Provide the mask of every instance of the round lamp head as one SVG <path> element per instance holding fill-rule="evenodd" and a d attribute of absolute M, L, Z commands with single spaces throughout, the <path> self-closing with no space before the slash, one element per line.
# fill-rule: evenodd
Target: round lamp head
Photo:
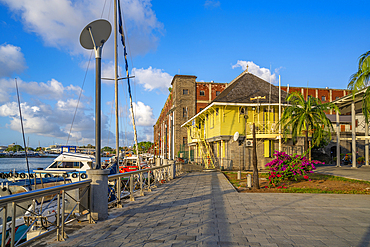
<path fill-rule="evenodd" d="M 80 44 L 86 49 L 94 49 L 94 44 L 91 37 L 89 29 L 90 29 L 95 42 L 96 46 L 99 47 L 105 43 L 108 39 L 111 33 L 112 28 L 110 23 L 106 20 L 102 19 L 98 19 L 88 24 L 82 31 L 80 35 Z"/>

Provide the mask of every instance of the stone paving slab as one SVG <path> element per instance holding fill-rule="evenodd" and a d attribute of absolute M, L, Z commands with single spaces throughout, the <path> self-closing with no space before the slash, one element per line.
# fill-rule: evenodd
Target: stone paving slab
<path fill-rule="evenodd" d="M 370 246 L 370 196 L 366 195 L 307 194 L 247 193 L 237 193 L 222 173 L 213 172 L 209 173 L 197 173 L 189 173 L 168 183 L 163 185 L 142 197 L 138 197 L 135 202 L 126 202 L 121 209 L 109 209 L 109 219 L 92 225 L 86 222 L 78 223 L 66 228 L 69 238 L 64 242 L 56 242 L 54 233 L 49 236 L 31 244 L 31 246 L 159 246 L 299 246 Z"/>

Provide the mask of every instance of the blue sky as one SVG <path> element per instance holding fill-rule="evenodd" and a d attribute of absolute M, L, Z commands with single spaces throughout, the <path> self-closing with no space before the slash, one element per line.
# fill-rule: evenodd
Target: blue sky
<path fill-rule="evenodd" d="M 278 75 L 281 75 L 282 85 L 339 88 L 346 88 L 349 78 L 356 70 L 358 57 L 370 48 L 367 35 L 370 19 L 368 12 L 370 1 L 165 1 L 121 0 L 126 29 L 126 41 L 129 47 L 129 61 L 130 73 L 135 76 L 132 84 L 139 141 L 152 140 L 154 124 L 167 97 L 171 79 L 176 74 L 196 75 L 198 81 L 230 82 L 243 71 L 248 63 L 251 72 L 276 84 Z M 7 145 L 14 142 L 21 144 L 22 138 L 16 99 L 14 77 L 18 81 L 22 104 L 26 135 L 31 147 L 46 146 L 56 143 L 82 145 L 94 142 L 94 59 L 89 62 L 90 53 L 79 45 L 79 33 L 89 22 L 102 17 L 113 23 L 113 0 L 0 0 L 0 145 Z M 114 86 L 106 80 L 102 85 L 102 118 L 103 122 L 102 145 L 115 146 L 115 120 L 112 105 L 114 98 Z M 130 120 L 126 81 L 120 85 L 120 110 L 121 146 L 131 144 L 133 140 L 132 127 Z M 103 77 L 113 77 L 113 34 L 103 49 Z M 72 129 L 71 125 L 82 86 L 83 90 Z M 123 69 L 122 48 L 119 54 L 120 65 Z M 86 70 L 88 75 L 83 85 Z M 122 68 L 120 75 L 125 74 Z"/>

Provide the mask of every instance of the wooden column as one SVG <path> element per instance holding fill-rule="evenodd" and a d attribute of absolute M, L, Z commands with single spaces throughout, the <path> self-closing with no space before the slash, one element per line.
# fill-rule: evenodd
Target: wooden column
<path fill-rule="evenodd" d="M 336 156 L 337 160 L 336 165 L 336 167 L 340 167 L 340 130 L 339 117 L 339 113 L 340 112 L 336 111 L 336 131 L 337 139 Z"/>
<path fill-rule="evenodd" d="M 355 105 L 354 100 L 351 104 L 351 113 L 352 135 L 352 168 L 357 168 L 356 161 L 356 130 L 355 113 Z"/>

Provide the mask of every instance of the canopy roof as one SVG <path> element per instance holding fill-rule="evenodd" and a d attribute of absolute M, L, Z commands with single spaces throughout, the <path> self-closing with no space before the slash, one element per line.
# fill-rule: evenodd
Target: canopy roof
<path fill-rule="evenodd" d="M 353 99 L 353 94 L 350 94 L 342 97 L 338 99 L 333 101 L 332 103 L 336 104 L 338 106 L 341 115 L 345 115 L 351 113 L 351 106 L 352 102 L 355 102 L 355 114 L 362 113 L 363 98 L 366 90 L 367 88 L 361 90 L 356 93 L 354 98 Z"/>

